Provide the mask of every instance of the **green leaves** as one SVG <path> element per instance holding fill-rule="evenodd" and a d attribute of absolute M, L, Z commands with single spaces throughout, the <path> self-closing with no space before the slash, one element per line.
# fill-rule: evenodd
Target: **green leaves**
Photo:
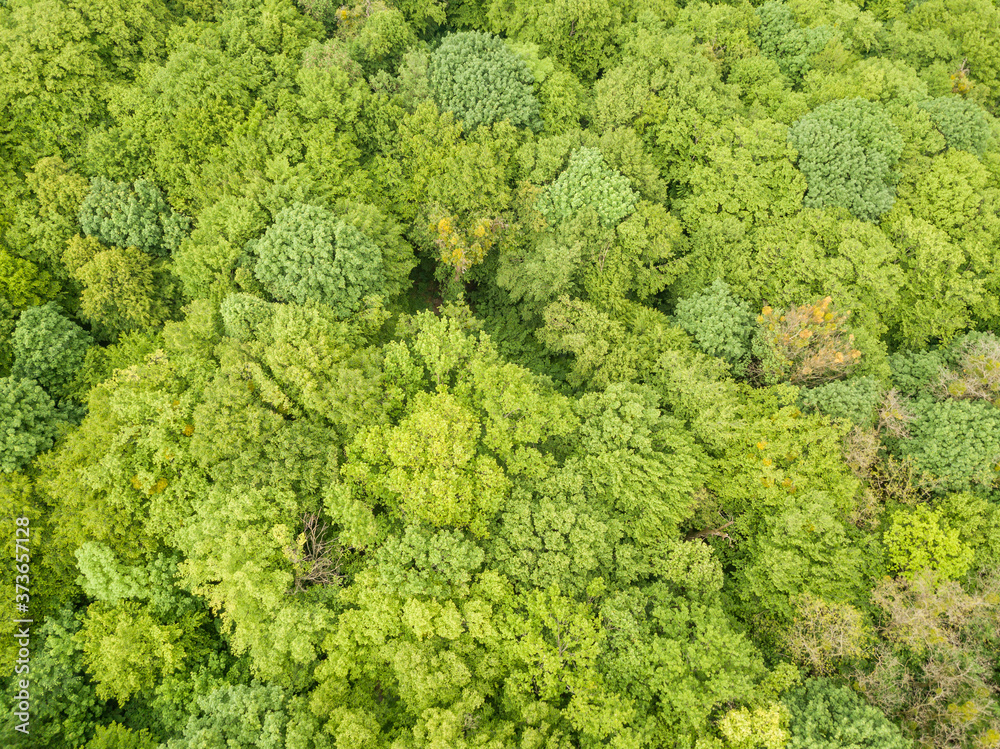
<path fill-rule="evenodd" d="M 765 118 L 748 119 L 736 117 L 713 128 L 700 139 L 707 146 L 685 176 L 688 188 L 677 203 L 686 228 L 692 233 L 709 230 L 712 225 L 734 217 L 747 226 L 765 226 L 777 219 L 796 214 L 800 209 L 807 182 L 793 165 L 794 151 L 788 140 L 787 125 Z"/>
<path fill-rule="evenodd" d="M 124 600 L 146 601 L 148 610 L 151 615 L 168 620 L 178 620 L 196 611 L 198 607 L 194 599 L 184 594 L 177 584 L 177 567 L 178 559 L 161 553 L 147 564 L 130 566 L 122 564 L 109 545 L 93 542 L 86 542 L 74 551 L 81 577 L 78 582 L 88 596 L 98 601 L 114 605 Z"/>
<path fill-rule="evenodd" d="M 391 537 L 376 551 L 377 564 L 382 584 L 406 597 L 459 598 L 468 595 L 471 578 L 480 571 L 484 558 L 483 550 L 463 532 L 449 529 L 432 530 L 427 525 L 408 524 L 401 535 Z"/>
<path fill-rule="evenodd" d="M 834 418 L 842 419 L 862 427 L 871 427 L 874 423 L 884 395 L 884 390 L 874 378 L 866 376 L 831 382 L 804 391 L 802 397 L 803 407 L 809 410 L 817 410 Z"/>
<path fill-rule="evenodd" d="M 568 165 L 556 181 L 542 192 L 538 199 L 537 208 L 551 225 L 569 219 L 585 207 L 595 210 L 604 226 L 614 226 L 633 211 L 637 198 L 627 178 L 607 166 L 600 152 L 593 148 L 579 148 L 571 154 Z"/>
<path fill-rule="evenodd" d="M 351 451 L 354 458 L 343 470 L 347 478 L 358 483 L 372 498 L 385 504 L 399 517 L 438 526 L 468 527 L 475 535 L 483 536 L 486 524 L 499 507 L 509 489 L 509 483 L 494 459 L 477 452 L 479 426 L 473 415 L 448 393 L 420 394 L 415 398 L 412 411 L 395 428 L 374 430 L 359 439 Z"/>
<path fill-rule="evenodd" d="M 729 285 L 717 278 L 709 288 L 692 296 L 679 301 L 675 311 L 677 323 L 694 337 L 699 348 L 706 353 L 726 360 L 738 371 L 745 369 L 750 350 L 750 340 L 754 330 L 754 316 L 749 307 L 744 301 L 732 295 Z"/>
<path fill-rule="evenodd" d="M 724 702 L 746 700 L 763 669 L 758 656 L 742 636 L 734 632 L 717 599 L 702 604 L 672 596 L 665 584 L 660 583 L 641 588 L 631 588 L 609 595 L 601 607 L 607 645 L 602 662 L 608 685 L 617 692 L 629 694 L 632 700 L 629 724 L 652 745 L 681 738 L 691 743 L 706 731 L 708 719 L 714 708 Z"/>
<path fill-rule="evenodd" d="M 15 230 L 8 235 L 8 241 L 16 247 L 20 256 L 38 263 L 60 276 L 65 272 L 58 265 L 68 239 L 77 232 L 77 215 L 81 203 L 90 190 L 89 181 L 77 174 L 59 157 L 47 157 L 39 160 L 25 176 L 25 182 L 32 192 L 34 199 L 24 201 L 21 205 Z"/>
<path fill-rule="evenodd" d="M 532 90 L 534 77 L 520 58 L 509 50 L 501 39 L 481 32 L 459 32 L 448 36 L 430 57 L 428 69 L 429 85 L 440 110 L 453 112 L 464 124 L 466 132 L 480 125 L 489 125 L 507 118 L 514 126 L 525 126 L 537 130 L 541 125 L 538 113 L 538 103 Z"/>
<path fill-rule="evenodd" d="M 286 746 L 290 718 L 288 698 L 280 686 L 258 682 L 251 685 L 226 685 L 198 697 L 181 736 L 164 745 L 170 749 L 196 749 L 209 746 L 225 746 L 231 749 L 281 749 Z"/>
<path fill-rule="evenodd" d="M 263 329 L 271 320 L 275 312 L 274 306 L 254 295 L 245 293 L 234 293 L 225 297 L 220 306 L 220 314 L 222 318 L 224 330 L 227 336 L 242 341 L 250 341 L 257 337 Z"/>
<path fill-rule="evenodd" d="M 0 299 L 15 309 L 42 304 L 55 290 L 51 280 L 51 274 L 39 268 L 35 263 L 16 257 L 0 246 L 0 295 Z"/>
<path fill-rule="evenodd" d="M 876 749 L 908 749 L 912 745 L 879 710 L 867 704 L 854 692 L 825 679 L 812 679 L 802 687 L 791 690 L 783 700 L 791 713 L 789 747 L 793 749 L 833 749 L 845 746 Z"/>
<path fill-rule="evenodd" d="M 114 698 L 122 705 L 139 692 L 151 689 L 158 680 L 183 667 L 186 658 L 197 659 L 205 654 L 199 652 L 195 630 L 201 621 L 200 616 L 189 616 L 179 622 L 163 624 L 155 619 L 137 602 L 124 602 L 116 606 L 99 603 L 91 604 L 80 630 L 75 637 L 82 646 L 84 660 L 97 685 L 97 695 L 102 699 Z"/>
<path fill-rule="evenodd" d="M 930 113 L 935 125 L 944 137 L 947 147 L 967 151 L 981 158 L 985 151 L 990 131 L 990 121 L 986 112 L 975 102 L 956 96 L 945 96 L 922 103 L 920 107 Z"/>
<path fill-rule="evenodd" d="M 105 244 L 123 247 L 135 247 L 149 254 L 163 256 L 175 251 L 189 228 L 190 220 L 176 213 L 167 205 L 158 189 L 146 180 L 139 179 L 131 186 L 98 177 L 91 179 L 91 189 L 80 205 L 79 222 L 85 234 L 95 237 Z"/>
<path fill-rule="evenodd" d="M 556 587 L 532 591 L 523 598 L 524 613 L 517 617 L 517 626 L 524 634 L 509 651 L 512 669 L 508 684 L 530 714 L 528 694 L 533 693 L 541 703 L 558 704 L 569 698 L 559 717 L 584 739 L 592 741 L 605 739 L 624 729 L 629 715 L 629 698 L 608 689 L 600 673 L 600 661 L 605 635 L 598 614 L 591 605 L 576 602 L 560 594 Z"/>
<path fill-rule="evenodd" d="M 23 467 L 37 454 L 52 447 L 60 422 L 54 403 L 49 396 L 33 379 L 0 378 L 0 449 L 0 471 L 11 472 Z"/>
<path fill-rule="evenodd" d="M 252 317 L 241 322 L 251 339 L 246 345 L 228 344 L 223 358 L 225 376 L 242 399 L 249 397 L 274 413 L 295 418 L 304 412 L 332 424 L 347 440 L 360 426 L 381 423 L 384 409 L 378 390 L 379 358 L 377 349 L 367 344 L 385 321 L 385 311 L 376 303 L 348 321 L 340 320 L 324 305 L 254 304 L 243 311 Z M 238 326 L 228 331 L 243 334 Z"/>
<path fill-rule="evenodd" d="M 995 744 L 996 561 L 1000 546 L 1000 343 L 1000 157 L 995 136 L 1000 47 L 991 0 L 796 0 L 733 4 L 695 0 L 351 0 L 0 0 L 0 376 L 0 503 L 6 516 L 32 519 L 32 700 L 32 746 L 308 749 L 768 749 L 847 746 L 904 749 L 899 732 L 838 685 L 811 682 L 782 699 L 803 667 L 847 681 L 923 746 Z"/>
<path fill-rule="evenodd" d="M 812 66 L 813 62 L 812 58 L 820 53 L 829 40 L 834 36 L 833 29 L 825 25 L 809 27 L 802 27 L 796 21 L 791 10 L 785 3 L 771 0 L 758 7 L 757 12 L 760 17 L 760 26 L 754 36 L 763 54 L 777 61 L 782 73 L 789 77 L 793 84 L 799 82 Z"/>
<path fill-rule="evenodd" d="M 493 0 L 482 4 L 487 8 L 488 23 L 496 33 L 505 32 L 508 37 L 539 44 L 545 54 L 551 55 L 566 66 L 582 80 L 589 82 L 595 79 L 599 71 L 607 68 L 616 51 L 616 36 L 623 22 L 628 19 L 632 11 L 630 4 L 608 6 L 599 2 L 564 0 L 551 0 L 541 3 L 536 2 Z"/>
<path fill-rule="evenodd" d="M 735 87 L 723 83 L 719 68 L 690 36 L 669 28 L 659 19 L 647 15 L 640 21 L 625 28 L 621 63 L 610 69 L 594 86 L 595 110 L 592 123 L 600 133 L 615 127 L 630 126 L 645 140 L 664 178 L 668 180 L 680 180 L 691 170 L 692 156 L 697 157 L 706 151 L 705 135 L 733 117 L 742 109 Z"/>
<path fill-rule="evenodd" d="M 921 504 L 909 512 L 900 510 L 894 515 L 892 525 L 884 537 L 891 567 L 908 578 L 925 569 L 931 569 L 943 579 L 954 579 L 962 577 L 968 570 L 973 558 L 973 550 L 959 541 L 958 531 L 949 527 L 942 519 L 940 512 L 930 510 Z"/>
<path fill-rule="evenodd" d="M 44 156 L 58 155 L 64 149 L 79 148 L 93 122 L 106 116 L 104 90 L 110 79 L 108 67 L 92 37 L 94 29 L 88 25 L 82 11 L 57 0 L 48 0 L 35 4 L 20 4 L 5 14 L 5 20 L 0 31 L 0 67 L 4 72 L 0 89 L 0 136 L 10 152 L 18 171 L 22 173 Z"/>
<path fill-rule="evenodd" d="M 24 746 L 40 749 L 56 744 L 76 747 L 86 740 L 105 711 L 95 692 L 95 686 L 85 673 L 82 646 L 78 638 L 80 624 L 71 609 L 63 609 L 31 632 L 33 644 L 30 668 L 31 689 L 43 689 L 51 698 L 37 703 L 31 713 L 31 726 L 29 734 L 22 742 Z M 19 722 L 10 711 L 5 717 L 2 730 L 13 733 Z M 19 688 L 17 682 L 11 678 L 7 694 L 12 701 Z"/>
<path fill-rule="evenodd" d="M 996 480 L 998 463 L 1000 459 L 1000 413 L 988 402 L 947 399 L 939 402 L 923 402 L 915 405 L 916 417 L 910 427 L 911 438 L 901 442 L 899 449 L 904 456 L 910 456 L 929 481 L 938 491 L 971 489 L 975 485 L 990 487 Z"/>
<path fill-rule="evenodd" d="M 82 328 L 60 314 L 58 306 L 51 302 L 46 305 L 30 308 L 22 312 L 13 336 L 14 363 L 11 376 L 18 378 L 33 379 L 55 397 L 62 397 L 68 392 L 73 376 L 82 364 L 91 338 Z"/>
<path fill-rule="evenodd" d="M 534 154 L 526 148 L 522 153 L 533 179 L 545 180 L 565 162 L 565 168 L 546 187 L 524 186 L 523 194 L 528 203 L 521 208 L 521 235 L 500 249 L 495 281 L 520 303 L 522 318 L 538 315 L 563 293 L 583 297 L 602 308 L 623 312 L 634 298 L 645 300 L 665 287 L 685 264 L 677 256 L 683 242 L 680 223 L 658 203 L 640 199 L 629 178 L 609 165 L 602 151 L 585 145 L 568 152 L 572 137 L 552 138 Z M 648 163 L 637 166 L 630 160 L 643 157 L 634 151 L 638 142 L 608 137 L 610 152 L 649 186 Z"/>
<path fill-rule="evenodd" d="M 271 1 L 262 5 L 227 8 L 214 23 L 195 22 L 174 27 L 167 59 L 144 67 L 132 85 L 123 88 L 115 99 L 113 108 L 114 124 L 104 132 L 95 130 L 91 145 L 92 172 L 120 179 L 151 173 L 181 211 L 211 204 L 228 191 L 225 182 L 233 177 L 233 167 L 245 177 L 240 182 L 252 182 L 250 175 L 267 168 L 272 180 L 282 172 L 279 161 L 267 167 L 261 160 L 251 166 L 254 148 L 264 144 L 274 147 L 284 134 L 262 115 L 274 108 L 280 91 L 286 97 L 295 87 L 295 64 L 306 45 L 319 34 L 320 26 L 297 11 L 291 2 Z M 246 130 L 255 126 L 264 131 L 255 139 L 246 139 Z M 223 157 L 223 150 L 230 141 L 240 145 Z M 233 184 L 232 192 L 243 195 L 248 188 Z"/>
<path fill-rule="evenodd" d="M 325 597 L 290 597 L 294 577 L 291 552 L 303 505 L 291 491 L 278 487 L 217 484 L 207 491 L 195 512 L 171 538 L 186 558 L 180 567 L 182 581 L 187 588 L 203 596 L 220 615 L 234 653 L 249 653 L 254 673 L 273 682 L 304 688 L 318 656 L 318 646 L 332 621 L 332 611 L 320 602 Z"/>
<path fill-rule="evenodd" d="M 798 167 L 805 176 L 809 187 L 805 199 L 806 207 L 841 206 L 861 220 L 874 221 L 891 208 L 894 201 L 891 170 L 900 156 L 903 146 L 902 138 L 883 109 L 877 104 L 861 99 L 843 99 L 821 105 L 795 123 L 789 131 L 789 141 L 799 153 Z"/>
<path fill-rule="evenodd" d="M 566 462 L 566 469 L 582 474 L 589 501 L 596 501 L 613 512 L 624 525 L 624 532 L 642 546 L 659 539 L 673 537 L 680 522 L 687 517 L 692 505 L 692 495 L 704 479 L 699 463 L 703 455 L 690 434 L 673 418 L 661 415 L 656 396 L 651 390 L 616 384 L 600 394 L 591 394 L 580 400 L 578 408 L 585 421 L 581 424 L 577 457 Z"/>
<path fill-rule="evenodd" d="M 984 294 L 984 281 L 968 270 L 966 250 L 968 244 L 957 245 L 949 240 L 947 234 L 920 217 L 898 217 L 890 215 L 884 223 L 886 232 L 897 246 L 905 248 L 905 260 L 901 264 L 906 274 L 904 283 L 899 290 L 901 304 L 897 313 L 897 337 L 910 346 L 921 346 L 934 336 L 946 342 L 970 324 L 973 309 L 992 306 L 991 298 Z"/>
<path fill-rule="evenodd" d="M 597 577 L 609 578 L 617 573 L 614 552 L 620 548 L 624 532 L 622 520 L 610 512 L 606 502 L 590 504 L 584 477 L 577 469 L 553 472 L 546 480 L 527 486 L 523 484 L 516 486 L 497 519 L 488 546 L 490 567 L 507 575 L 514 584 L 527 589 L 554 586 L 568 594 L 580 597 Z"/>
<path fill-rule="evenodd" d="M 134 732 L 118 723 L 112 723 L 106 726 L 97 726 L 94 737 L 85 745 L 84 749 L 156 749 L 157 744 L 146 729 Z"/>
<path fill-rule="evenodd" d="M 100 248 L 90 259 L 75 270 L 74 275 L 84 286 L 80 306 L 80 315 L 94 324 L 101 338 L 114 339 L 119 333 L 136 331 L 161 324 L 170 316 L 171 311 L 168 303 L 175 292 L 175 281 L 165 268 L 153 264 L 148 255 L 134 247 L 122 248 Z"/>
<path fill-rule="evenodd" d="M 489 127 L 481 127 L 463 136 L 463 127 L 453 114 L 439 111 L 433 102 L 420 102 L 414 112 L 403 117 L 387 153 L 380 153 L 376 159 L 374 175 L 398 217 L 405 222 L 413 221 L 429 206 L 438 206 L 464 220 L 474 217 L 502 215 L 511 205 L 511 158 L 518 141 L 517 133 L 509 122 L 501 121 Z"/>
<path fill-rule="evenodd" d="M 278 300 L 300 303 L 320 302 L 329 306 L 342 319 L 358 309 L 362 298 L 379 291 L 382 287 L 385 271 L 379 248 L 359 230 L 324 209 L 304 204 L 295 204 L 277 214 L 274 223 L 252 247 L 256 260 L 254 271 L 257 277 Z"/>
<path fill-rule="evenodd" d="M 767 518 L 755 537 L 752 559 L 738 577 L 745 581 L 738 592 L 751 607 L 779 619 L 791 619 L 790 597 L 805 591 L 835 601 L 850 600 L 857 591 L 862 562 L 862 552 L 851 544 L 843 523 L 827 495 L 817 492 L 789 498 L 778 512 Z"/>

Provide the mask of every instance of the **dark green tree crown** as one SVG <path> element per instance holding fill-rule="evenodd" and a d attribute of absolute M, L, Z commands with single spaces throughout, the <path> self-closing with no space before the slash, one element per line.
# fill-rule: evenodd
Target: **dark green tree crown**
<path fill-rule="evenodd" d="M 480 32 L 460 32 L 448 36 L 431 56 L 428 69 L 430 85 L 435 101 L 443 111 L 452 111 L 464 123 L 466 131 L 506 119 L 516 126 L 540 130 L 539 106 L 532 89 L 534 77 L 524 62 L 506 47 L 502 39 Z"/>

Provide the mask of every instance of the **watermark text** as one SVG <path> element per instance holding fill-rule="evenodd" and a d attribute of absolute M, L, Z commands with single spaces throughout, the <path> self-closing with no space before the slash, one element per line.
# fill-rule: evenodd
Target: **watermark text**
<path fill-rule="evenodd" d="M 15 730 L 25 734 L 29 734 L 30 711 L 30 626 L 33 622 L 29 617 L 30 591 L 30 523 L 28 517 L 18 517 L 15 522 L 15 594 L 14 639 L 17 644 L 17 654 L 14 671 L 16 675 L 21 677 L 16 684 L 17 689 L 13 701 L 13 713 L 15 720 Z"/>

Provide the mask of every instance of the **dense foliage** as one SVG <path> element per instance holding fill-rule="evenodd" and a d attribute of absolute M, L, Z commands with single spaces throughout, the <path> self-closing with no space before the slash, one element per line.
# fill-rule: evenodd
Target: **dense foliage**
<path fill-rule="evenodd" d="M 384 269 L 380 252 L 373 242 L 355 227 L 342 221 L 328 211 L 303 204 L 295 204 L 276 214 L 274 223 L 253 246 L 255 276 L 278 301 L 294 301 L 302 305 L 310 301 L 324 303 L 345 318 L 358 308 L 362 297 L 375 293 L 384 285 Z"/>
<path fill-rule="evenodd" d="M 534 77 L 523 59 L 507 48 L 502 39 L 479 32 L 460 32 L 447 36 L 428 59 L 428 82 L 435 101 L 442 110 L 454 112 L 468 130 L 506 119 L 516 126 L 527 126 L 537 129 L 540 125 L 537 100 L 532 89 Z"/>
<path fill-rule="evenodd" d="M 30 670 L 15 674 L 21 647 L 12 608 L 2 617 L 0 746 L 70 749 L 999 749 L 1000 721 L 1000 9 L 997 0 L 623 0 L 229 0 L 0 0 L 0 515 L 7 520 L 0 578 L 30 624 Z M 30 682 L 29 732 L 16 712 L 22 678 Z"/>
<path fill-rule="evenodd" d="M 895 201 L 890 181 L 892 171 L 903 149 L 903 141 L 888 115 L 879 104 L 858 98 L 854 99 L 836 99 L 818 107 L 797 121 L 789 131 L 790 142 L 800 154 L 797 165 L 807 179 L 806 206 L 820 208 L 835 206 L 845 208 L 861 220 L 875 220 L 890 209 Z"/>

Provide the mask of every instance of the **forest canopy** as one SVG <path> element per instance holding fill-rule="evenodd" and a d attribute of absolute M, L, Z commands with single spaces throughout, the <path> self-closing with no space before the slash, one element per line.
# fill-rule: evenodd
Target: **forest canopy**
<path fill-rule="evenodd" d="M 1 624 L 2 746 L 95 749 L 1000 749 L 1000 4 L 995 0 L 572 0 L 0 0 L 0 514 L 5 520 L 2 582 L 10 607 Z"/>

